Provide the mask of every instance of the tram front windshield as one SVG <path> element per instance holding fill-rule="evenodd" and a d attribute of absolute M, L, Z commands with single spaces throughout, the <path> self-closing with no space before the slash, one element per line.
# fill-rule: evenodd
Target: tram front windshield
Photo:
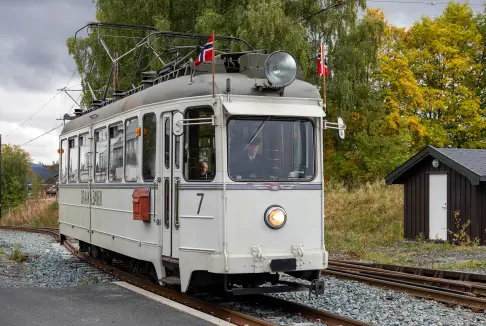
<path fill-rule="evenodd" d="M 228 124 L 228 170 L 230 178 L 235 181 L 309 181 L 314 178 L 315 170 L 315 157 L 314 126 L 311 120 L 298 118 L 290 119 L 267 116 L 266 117 L 236 118 L 231 119 Z"/>

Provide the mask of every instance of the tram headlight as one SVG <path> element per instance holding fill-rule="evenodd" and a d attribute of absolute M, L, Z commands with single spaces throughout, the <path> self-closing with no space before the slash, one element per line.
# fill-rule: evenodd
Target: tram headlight
<path fill-rule="evenodd" d="M 287 219 L 287 215 L 286 211 L 281 207 L 279 206 L 269 206 L 265 212 L 264 216 L 264 220 L 267 226 L 273 229 L 277 229 L 282 228 L 285 224 Z"/>
<path fill-rule="evenodd" d="M 267 79 L 270 83 L 275 86 L 282 87 L 286 86 L 292 83 L 296 76 L 297 70 L 297 65 L 295 59 L 288 52 L 284 51 L 277 51 L 270 54 L 267 58 L 264 64 L 264 69 L 265 75 Z"/>

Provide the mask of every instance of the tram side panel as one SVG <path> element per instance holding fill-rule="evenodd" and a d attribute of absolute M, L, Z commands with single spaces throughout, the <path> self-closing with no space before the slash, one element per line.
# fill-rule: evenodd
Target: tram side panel
<path fill-rule="evenodd" d="M 195 189 L 182 184 L 180 192 L 180 206 L 179 210 L 180 218 L 180 224 L 179 261 L 182 291 L 186 290 L 192 272 L 197 270 L 208 271 L 213 271 L 214 267 L 209 264 L 213 261 L 209 257 L 223 257 L 223 199 L 222 201 L 223 191 L 220 189 Z"/>
<path fill-rule="evenodd" d="M 91 206 L 91 225 L 92 229 L 91 242 L 94 245 L 123 254 L 130 257 L 155 263 L 160 260 L 161 252 L 157 228 L 161 227 L 152 220 L 148 221 L 133 220 L 133 212 L 132 195 L 135 188 L 117 187 L 116 185 L 110 188 L 94 189 L 93 194 L 97 199 L 94 205 Z M 153 213 L 153 207 L 149 210 Z"/>
<path fill-rule="evenodd" d="M 58 195 L 59 211 L 59 225 L 60 233 L 67 236 L 86 242 L 90 242 L 90 231 L 89 191 L 87 187 L 66 185 L 59 185 Z"/>

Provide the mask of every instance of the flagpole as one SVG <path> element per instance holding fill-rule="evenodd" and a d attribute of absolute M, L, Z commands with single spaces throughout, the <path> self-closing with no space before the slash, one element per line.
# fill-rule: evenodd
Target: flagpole
<path fill-rule="evenodd" d="M 325 113 L 326 113 L 326 82 L 325 63 L 325 47 L 323 42 L 322 45 L 322 55 L 323 57 L 321 59 L 322 70 L 323 78 L 323 105 Z"/>
<path fill-rule="evenodd" d="M 214 88 L 214 82 L 215 68 L 215 64 L 214 60 L 215 56 L 215 40 L 214 29 L 212 33 L 213 40 L 213 44 L 212 59 L 212 89 L 213 99 L 215 95 Z"/>

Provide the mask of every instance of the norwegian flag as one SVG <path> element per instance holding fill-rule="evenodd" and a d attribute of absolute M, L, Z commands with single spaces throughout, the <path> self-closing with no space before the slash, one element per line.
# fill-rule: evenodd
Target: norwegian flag
<path fill-rule="evenodd" d="M 317 74 L 322 77 L 323 75 L 323 71 L 325 74 L 325 76 L 328 76 L 328 72 L 327 61 L 324 54 L 324 46 L 325 45 L 321 44 L 320 49 L 320 53 L 317 54 L 317 58 L 318 66 Z M 322 59 L 324 56 L 324 61 L 322 61 Z"/>
<path fill-rule="evenodd" d="M 202 63 L 202 62 L 211 61 L 213 60 L 214 48 L 214 32 L 212 32 L 208 41 L 204 47 L 202 49 L 196 61 L 195 60 L 195 65 L 196 67 Z"/>

